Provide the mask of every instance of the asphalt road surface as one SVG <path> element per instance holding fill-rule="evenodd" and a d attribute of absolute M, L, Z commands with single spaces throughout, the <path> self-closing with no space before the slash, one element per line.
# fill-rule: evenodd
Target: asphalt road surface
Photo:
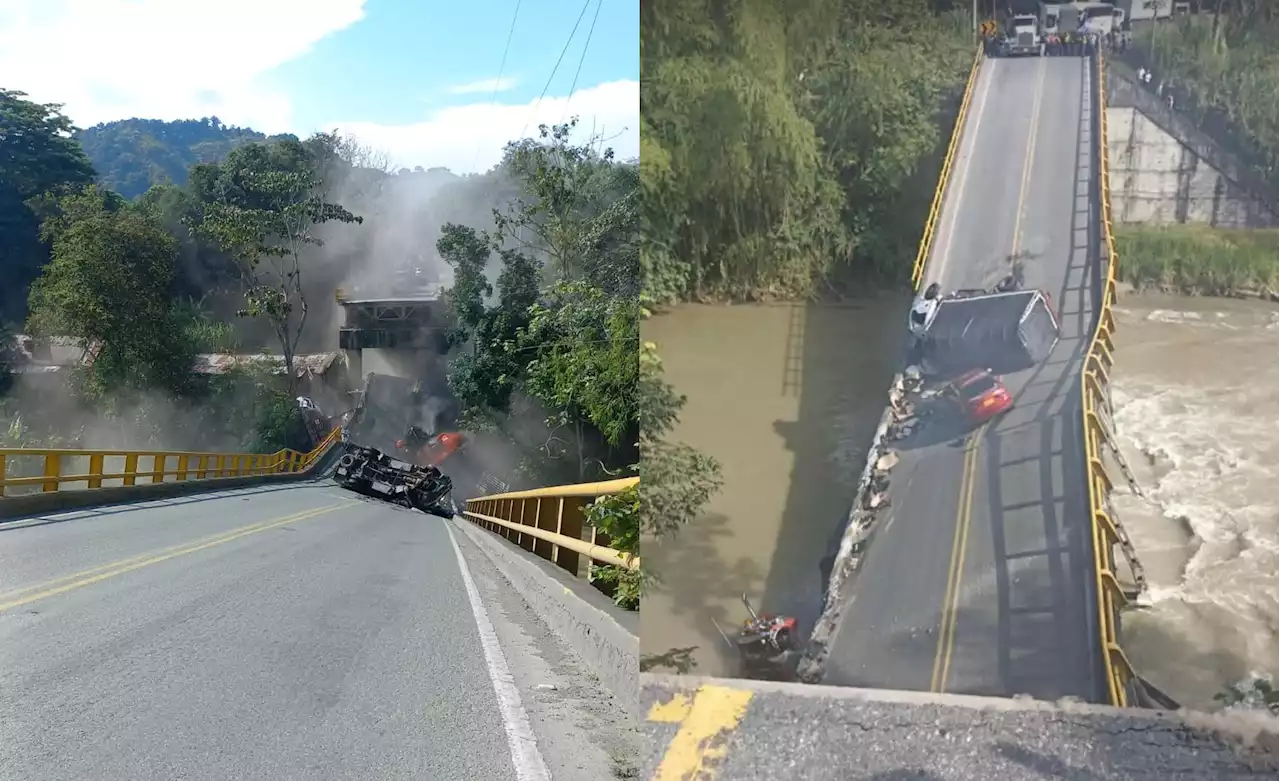
<path fill-rule="evenodd" d="M 427 779 L 605 779 L 627 760 L 625 741 L 608 731 L 609 714 L 596 712 L 585 728 L 573 702 L 554 702 L 570 663 L 546 658 L 547 637 L 512 602 L 480 550 L 443 520 L 344 492 L 327 483 L 256 488 L 82 511 L 0 526 L 0 779 Z M 552 732 L 540 724 L 547 712 L 559 714 Z"/>
<path fill-rule="evenodd" d="M 1250 781 L 1277 777 L 1275 720 L 1264 713 L 1235 714 L 1236 724 L 1204 714 L 1073 705 L 1069 708 L 1029 701 L 732 680 L 642 674 L 640 698 L 645 714 L 643 729 L 650 750 L 641 767 L 641 778 L 668 781 L 713 777 L 719 781 L 802 779 L 806 781 L 1086 781 L 1163 781 L 1199 779 Z M 697 774 L 709 766 L 716 768 L 712 774 Z"/>
<path fill-rule="evenodd" d="M 976 429 L 947 418 L 931 419 L 917 438 L 898 443 L 902 460 L 893 471 L 892 505 L 881 521 L 844 605 L 825 667 L 824 684 L 1052 699 L 1070 695 L 1092 703 L 1104 701 L 1100 646 L 1096 638 L 1093 580 L 1080 417 L 1079 372 L 1093 325 L 1097 278 L 1097 215 L 1090 194 L 1093 184 L 1090 60 L 1064 57 L 987 60 L 980 71 L 926 276 L 948 290 L 991 286 L 1008 273 L 1013 258 L 1022 263 L 1026 286 L 1047 289 L 1062 321 L 1062 338 L 1049 358 L 1036 368 L 1004 378 L 1015 396 L 1015 408 L 992 424 Z"/>

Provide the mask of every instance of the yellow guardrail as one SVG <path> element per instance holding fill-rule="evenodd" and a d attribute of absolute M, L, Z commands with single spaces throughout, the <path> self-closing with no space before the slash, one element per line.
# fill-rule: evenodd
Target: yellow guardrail
<path fill-rule="evenodd" d="M 578 577 L 592 581 L 592 563 L 618 566 L 633 570 L 640 567 L 640 559 L 611 548 L 607 536 L 585 523 L 585 508 L 598 497 L 615 494 L 638 484 L 639 478 L 633 477 L 601 482 L 550 487 L 486 496 L 468 500 L 462 516 Z"/>
<path fill-rule="evenodd" d="M 109 487 L 138 485 L 138 478 L 147 478 L 143 484 L 166 482 L 169 477 L 177 481 L 301 472 L 311 466 L 340 436 L 340 430 L 335 429 L 309 454 L 287 449 L 269 454 L 113 450 L 0 448 L 0 497 L 64 490 L 91 490 Z M 11 488 L 35 488 L 14 494 Z M 9 477 L 15 471 L 19 476 Z"/>
<path fill-rule="evenodd" d="M 936 227 L 936 223 L 939 218 L 955 156 L 957 152 L 973 91 L 983 58 L 983 47 L 978 45 L 973 61 L 937 184 L 935 192 L 914 263 L 912 275 L 912 287 L 918 289 L 922 281 L 924 271 L 928 261 Z"/>
<path fill-rule="evenodd" d="M 1115 297 L 1118 256 L 1115 247 L 1111 209 L 1107 131 L 1105 73 L 1103 54 L 1099 49 L 1095 62 L 1097 85 L 1097 113 L 1100 211 L 1106 266 L 1098 320 L 1085 357 L 1080 379 L 1085 438 L 1086 470 L 1095 564 L 1097 609 L 1106 681 L 1111 704 L 1122 708 L 1128 704 L 1128 686 L 1136 676 L 1131 664 L 1119 644 L 1119 612 L 1129 602 L 1115 574 L 1116 546 L 1121 543 L 1117 527 L 1108 510 L 1107 496 L 1113 487 L 1102 462 L 1102 450 L 1107 433 L 1098 411 L 1106 407 L 1105 390 L 1113 363 L 1115 321 L 1112 307 Z"/>

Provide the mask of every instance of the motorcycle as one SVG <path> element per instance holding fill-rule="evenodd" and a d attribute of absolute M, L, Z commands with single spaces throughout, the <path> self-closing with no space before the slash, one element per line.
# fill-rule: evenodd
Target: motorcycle
<path fill-rule="evenodd" d="M 713 620 L 722 637 L 737 655 L 742 676 L 747 678 L 788 679 L 792 677 L 789 662 L 796 657 L 801 649 L 797 618 L 757 612 L 744 592 L 741 598 L 749 616 L 739 628 L 732 638 Z"/>

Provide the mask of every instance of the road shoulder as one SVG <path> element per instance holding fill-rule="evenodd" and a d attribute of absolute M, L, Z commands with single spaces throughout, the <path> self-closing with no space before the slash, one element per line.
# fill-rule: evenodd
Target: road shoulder
<path fill-rule="evenodd" d="M 634 720 L 571 650 L 551 630 L 504 577 L 485 552 L 460 531 L 451 529 L 489 614 L 542 753 L 554 781 L 595 781 L 636 778 L 639 753 L 639 733 Z"/>

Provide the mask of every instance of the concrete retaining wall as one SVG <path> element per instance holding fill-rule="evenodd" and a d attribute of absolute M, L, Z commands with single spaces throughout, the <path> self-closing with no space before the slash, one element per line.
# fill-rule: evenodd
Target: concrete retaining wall
<path fill-rule="evenodd" d="M 1201 223 L 1219 227 L 1253 228 L 1277 225 L 1275 186 L 1260 180 L 1255 172 L 1199 129 L 1191 121 L 1163 103 L 1150 90 L 1137 84 L 1133 71 L 1124 64 L 1111 61 L 1107 69 L 1110 173 L 1114 219 L 1120 222 L 1161 224 L 1176 223 Z"/>

